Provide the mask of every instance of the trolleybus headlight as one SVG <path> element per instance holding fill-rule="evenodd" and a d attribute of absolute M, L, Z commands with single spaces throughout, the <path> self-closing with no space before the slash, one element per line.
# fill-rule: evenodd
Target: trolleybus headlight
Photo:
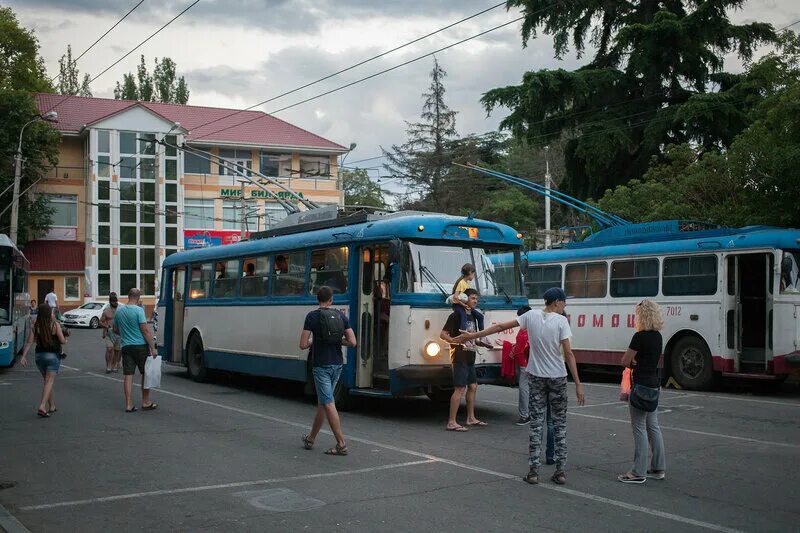
<path fill-rule="evenodd" d="M 430 358 L 436 358 L 439 354 L 441 350 L 441 346 L 435 341 L 430 341 L 425 344 L 423 350 L 423 354 Z"/>
<path fill-rule="evenodd" d="M 1 342 L 0 343 L 0 349 L 5 349 L 9 347 L 10 346 L 9 342 L 5 341 Z"/>

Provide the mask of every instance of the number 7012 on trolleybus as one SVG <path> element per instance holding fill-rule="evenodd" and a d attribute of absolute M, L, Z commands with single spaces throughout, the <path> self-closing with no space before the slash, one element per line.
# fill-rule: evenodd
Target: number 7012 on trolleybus
<path fill-rule="evenodd" d="M 362 214 L 274 229 L 237 244 L 179 252 L 164 259 L 158 312 L 163 324 L 158 350 L 169 363 L 186 366 L 194 380 L 204 380 L 210 371 L 230 371 L 311 383 L 309 354 L 297 346 L 305 315 L 317 307 L 315 295 L 319 286 L 327 285 L 334 290 L 334 305 L 348 316 L 359 344 L 348 349 L 337 400 L 349 395 L 395 396 L 425 393 L 432 397 L 446 395 L 452 386 L 448 347 L 438 338 L 452 307 L 444 303 L 464 262 L 476 265 L 475 287 L 481 294 L 480 304 L 487 324 L 510 320 L 527 301 L 522 290 L 520 263 L 521 235 L 508 226 L 477 219 L 425 213 L 403 212 L 391 214 Z M 495 336 L 496 348 L 478 350 L 476 364 L 480 382 L 500 381 L 501 340 L 513 340 L 512 331 Z M 504 266 L 496 266 L 491 259 L 499 253 L 511 257 Z"/>

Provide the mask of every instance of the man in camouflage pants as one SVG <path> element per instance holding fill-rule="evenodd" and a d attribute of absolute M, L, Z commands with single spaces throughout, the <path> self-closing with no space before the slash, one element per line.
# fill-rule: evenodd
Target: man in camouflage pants
<path fill-rule="evenodd" d="M 544 293 L 545 309 L 533 309 L 511 321 L 495 325 L 476 333 L 465 333 L 456 338 L 453 342 L 462 342 L 519 326 L 528 330 L 530 349 L 530 354 L 527 368 L 530 396 L 530 415 L 529 472 L 523 479 L 530 484 L 538 484 L 538 470 L 541 460 L 542 436 L 546 410 L 549 402 L 554 427 L 556 471 L 550 479 L 556 484 L 566 484 L 565 468 L 567 459 L 566 436 L 567 392 L 567 378 L 566 363 L 576 385 L 576 393 L 579 405 L 584 405 L 585 399 L 583 388 L 578 375 L 575 359 L 570 347 L 571 332 L 567 318 L 563 315 L 566 304 L 566 295 L 560 287 L 553 287 Z M 565 354 L 562 359 L 561 348 Z"/>

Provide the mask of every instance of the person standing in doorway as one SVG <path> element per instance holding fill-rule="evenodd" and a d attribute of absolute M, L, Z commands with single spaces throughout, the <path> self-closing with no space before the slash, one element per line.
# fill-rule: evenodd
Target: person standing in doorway
<path fill-rule="evenodd" d="M 551 479 L 556 484 L 566 484 L 565 468 L 567 459 L 566 436 L 566 420 L 568 400 L 567 389 L 567 365 L 575 383 L 578 405 L 585 405 L 585 395 L 578 374 L 575 358 L 570 346 L 571 331 L 567 318 L 563 315 L 566 304 L 566 295 L 560 287 L 552 287 L 544 293 L 545 306 L 543 310 L 533 309 L 511 321 L 497 324 L 477 333 L 465 333 L 453 340 L 461 342 L 520 326 L 528 331 L 530 351 L 527 369 L 530 392 L 530 411 L 529 472 L 523 479 L 528 483 L 537 484 L 540 461 L 543 428 L 547 407 L 551 409 L 555 442 L 555 459 L 556 469 Z M 565 354 L 562 359 L 561 348 Z"/>
<path fill-rule="evenodd" d="M 58 319 L 58 303 L 57 296 L 52 288 L 45 297 L 45 301 L 49 306 L 51 308 L 55 310 L 54 318 Z"/>
<path fill-rule="evenodd" d="M 42 396 L 37 412 L 38 417 L 47 418 L 56 411 L 54 396 L 54 382 L 60 368 L 60 361 L 61 345 L 66 343 L 66 339 L 63 333 L 59 322 L 54 319 L 55 310 L 46 303 L 39 305 L 36 321 L 29 333 L 20 357 L 20 362 L 24 368 L 28 366 L 27 354 L 31 346 L 36 342 L 35 355 L 35 362 L 44 380 Z"/>
<path fill-rule="evenodd" d="M 338 310 L 333 309 L 333 292 L 330 287 L 322 286 L 316 291 L 319 308 L 307 314 L 301 334 L 299 345 L 301 350 L 309 349 L 312 360 L 312 372 L 317 394 L 318 404 L 310 433 L 302 437 L 304 448 L 311 451 L 323 423 L 326 418 L 336 440 L 336 446 L 325 450 L 325 454 L 343 456 L 348 454 L 348 448 L 342 431 L 339 417 L 334 398 L 334 393 L 344 362 L 341 346 L 356 347 L 356 338 L 346 316 Z"/>
<path fill-rule="evenodd" d="M 635 313 L 636 331 L 622 359 L 623 366 L 632 368 L 633 385 L 659 390 L 660 386 L 658 363 L 662 353 L 662 336 L 660 332 L 664 323 L 660 307 L 653 300 L 645 299 L 636 306 Z M 618 476 L 618 480 L 624 483 L 642 484 L 649 478 L 660 480 L 665 479 L 665 467 L 666 463 L 663 439 L 657 416 L 657 408 L 651 412 L 635 407 L 631 401 L 629 407 L 635 447 L 633 468 L 626 473 Z M 648 462 L 650 449 L 653 457 Z"/>
<path fill-rule="evenodd" d="M 100 320 L 100 324 L 103 329 L 103 337 L 105 348 L 106 373 L 114 372 L 118 372 L 120 364 L 121 354 L 121 343 L 120 336 L 113 331 L 113 324 L 114 318 L 118 305 L 118 295 L 114 292 L 109 293 L 109 304 L 104 309 Z"/>
<path fill-rule="evenodd" d="M 133 378 L 137 367 L 142 377 L 142 410 L 154 410 L 158 405 L 150 400 L 150 390 L 144 388 L 144 375 L 145 363 L 148 355 L 155 358 L 157 354 L 153 335 L 147 323 L 144 311 L 140 305 L 141 292 L 137 287 L 129 290 L 127 304 L 117 308 L 113 321 L 113 331 L 121 336 L 121 349 L 124 383 L 125 411 L 129 414 L 138 410 L 133 404 L 132 393 Z"/>
<path fill-rule="evenodd" d="M 466 394 L 467 413 L 466 426 L 473 427 L 483 427 L 489 425 L 475 417 L 475 402 L 477 390 L 477 376 L 475 366 L 475 346 L 473 342 L 463 342 L 456 340 L 463 330 L 461 317 L 459 313 L 455 311 L 449 315 L 439 337 L 446 342 L 450 343 L 450 353 L 454 390 L 450 400 L 449 415 L 446 430 L 459 432 L 468 431 L 467 427 L 461 426 L 457 421 L 457 414 L 462 399 Z M 463 292 L 467 297 L 467 309 L 471 311 L 467 313 L 466 331 L 477 331 L 477 319 L 471 312 L 478 306 L 478 292 L 474 289 L 468 288 Z"/>

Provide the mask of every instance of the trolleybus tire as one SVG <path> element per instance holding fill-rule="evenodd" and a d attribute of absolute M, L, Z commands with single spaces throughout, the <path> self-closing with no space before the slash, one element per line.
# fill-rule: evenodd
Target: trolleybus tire
<path fill-rule="evenodd" d="M 204 382 L 208 381 L 209 377 L 208 371 L 205 365 L 204 356 L 204 351 L 202 341 L 197 334 L 191 334 L 187 348 L 187 371 L 192 380 L 196 382 Z"/>
<path fill-rule="evenodd" d="M 426 394 L 431 401 L 435 403 L 448 403 L 452 396 L 454 389 L 452 388 L 446 388 L 435 386 L 433 386 L 430 391 L 426 392 Z"/>
<path fill-rule="evenodd" d="M 99 326 L 99 320 L 97 317 L 93 317 L 90 321 L 89 326 L 92 329 L 97 329 Z"/>
<path fill-rule="evenodd" d="M 670 355 L 670 365 L 671 375 L 682 388 L 693 390 L 708 390 L 713 385 L 716 376 L 713 367 L 713 362 L 711 354 L 705 342 L 697 336 L 689 335 L 677 341 Z"/>

